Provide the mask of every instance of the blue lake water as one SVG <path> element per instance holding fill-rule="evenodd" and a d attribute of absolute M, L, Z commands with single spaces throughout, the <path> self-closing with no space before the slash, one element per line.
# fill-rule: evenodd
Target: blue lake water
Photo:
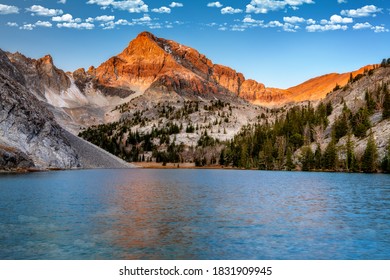
<path fill-rule="evenodd" d="M 131 170 L 94 170 L 47 172 L 18 175 L 0 175 L 0 259 L 324 259 L 390 259 L 390 175 L 372 174 L 281 172 L 219 170 L 162 170 L 136 169 Z"/>

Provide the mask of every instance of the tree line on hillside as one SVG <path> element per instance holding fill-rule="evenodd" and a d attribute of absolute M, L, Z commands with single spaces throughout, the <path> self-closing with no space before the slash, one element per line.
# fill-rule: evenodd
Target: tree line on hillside
<path fill-rule="evenodd" d="M 135 125 L 144 125 L 148 120 L 142 117 L 143 111 L 135 111 L 131 119 L 119 122 L 91 127 L 81 132 L 79 136 L 128 161 L 153 161 L 165 163 L 170 162 L 179 163 L 189 159 L 184 156 L 190 149 L 191 155 L 190 160 L 198 166 L 213 164 L 248 169 L 275 170 L 291 170 L 298 169 L 306 171 L 316 170 L 322 171 L 371 172 L 379 170 L 390 173 L 390 145 L 385 156 L 380 159 L 371 128 L 370 118 L 375 113 L 382 112 L 382 120 L 390 119 L 390 95 L 388 83 L 381 83 L 376 86 L 374 90 L 366 90 L 363 103 L 359 108 L 349 109 L 345 101 L 341 99 L 342 112 L 334 120 L 333 124 L 329 126 L 329 117 L 333 111 L 332 103 L 320 103 L 317 107 L 313 107 L 310 103 L 304 106 L 296 106 L 289 109 L 267 111 L 276 118 L 268 122 L 265 115 L 258 118 L 259 122 L 255 124 L 245 126 L 231 141 L 221 142 L 208 134 L 212 124 L 202 128 L 190 122 L 189 115 L 200 110 L 200 103 L 191 101 L 185 103 L 183 109 L 177 109 L 169 104 L 158 107 L 159 116 L 168 120 L 165 124 L 158 127 L 153 126 L 150 132 L 140 132 L 131 128 Z M 221 118 L 228 118 L 231 113 L 231 105 L 221 101 L 217 101 L 203 107 L 207 111 L 216 111 Z M 187 147 L 175 140 L 178 133 L 195 133 L 201 133 L 201 136 L 194 147 Z M 368 138 L 365 150 L 355 155 L 355 144 L 353 140 Z M 380 66 L 385 67 L 390 66 L 390 60 L 384 60 Z M 351 76 L 348 86 L 360 79 Z M 180 120 L 184 117 L 187 123 L 184 127 Z M 226 112 L 219 113 L 226 107 Z"/>

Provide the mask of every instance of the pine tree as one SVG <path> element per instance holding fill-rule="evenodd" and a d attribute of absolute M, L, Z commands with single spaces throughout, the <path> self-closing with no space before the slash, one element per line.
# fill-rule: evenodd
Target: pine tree
<path fill-rule="evenodd" d="M 346 146 L 346 170 L 349 171 L 356 172 L 357 170 L 356 160 L 354 152 L 354 143 L 351 139 L 351 135 L 349 133 L 348 136 Z"/>
<path fill-rule="evenodd" d="M 335 141 L 335 139 L 332 139 L 326 148 L 324 152 L 323 159 L 323 163 L 322 165 L 324 169 L 329 170 L 335 170 L 337 165 L 337 159 L 338 161 L 337 155 L 337 151 Z"/>
<path fill-rule="evenodd" d="M 390 117 L 390 95 L 387 91 L 384 96 L 383 106 L 383 110 L 382 119 L 386 119 Z"/>
<path fill-rule="evenodd" d="M 225 166 L 225 149 L 223 149 L 220 154 L 219 163 L 219 164 L 223 166 L 224 164 Z"/>
<path fill-rule="evenodd" d="M 367 145 L 364 153 L 362 159 L 362 168 L 363 172 L 369 173 L 373 173 L 377 171 L 377 161 L 378 155 L 377 148 L 372 132 L 367 142 Z"/>
<path fill-rule="evenodd" d="M 340 138 L 341 138 L 347 134 L 348 130 L 348 119 L 346 115 L 346 113 L 344 113 L 338 117 L 335 121 L 333 126 L 333 130 L 334 136 L 337 142 Z"/>
<path fill-rule="evenodd" d="M 382 171 L 386 173 L 389 173 L 390 171 L 390 141 L 389 141 L 387 146 L 386 153 L 386 154 L 382 161 Z"/>
<path fill-rule="evenodd" d="M 303 156 L 301 160 L 302 166 L 302 171 L 310 171 L 312 168 L 314 164 L 314 155 L 310 146 L 309 146 L 302 148 L 302 152 Z"/>
<path fill-rule="evenodd" d="M 314 156 L 314 165 L 315 169 L 319 170 L 320 169 L 322 168 L 322 153 L 321 148 L 319 143 L 318 142 L 317 146 Z"/>
<path fill-rule="evenodd" d="M 294 168 L 295 170 L 295 164 L 293 163 L 292 156 L 291 148 L 287 148 L 286 161 L 286 169 L 289 171 L 293 170 Z"/>
<path fill-rule="evenodd" d="M 368 113 L 369 115 L 373 114 L 376 106 L 375 100 L 373 98 L 371 93 L 367 90 L 365 93 L 366 106 L 367 106 Z"/>

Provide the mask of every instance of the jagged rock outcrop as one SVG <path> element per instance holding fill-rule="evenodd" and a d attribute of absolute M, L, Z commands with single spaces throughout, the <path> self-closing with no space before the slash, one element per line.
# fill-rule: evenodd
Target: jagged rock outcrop
<path fill-rule="evenodd" d="M 79 166 L 78 156 L 63 136 L 63 130 L 54 120 L 52 113 L 46 108 L 45 104 L 41 102 L 33 95 L 29 92 L 25 86 L 26 81 L 22 78 L 23 76 L 11 63 L 5 53 L 0 50 L 0 141 L 3 147 L 8 147 L 7 150 L 3 149 L 3 158 L 14 159 L 15 166 L 20 168 L 18 161 L 24 167 L 31 167 L 31 161 L 38 168 L 73 168 Z M 10 159 L 4 162 L 6 167 L 10 167 Z"/>
<path fill-rule="evenodd" d="M 54 65 L 52 57 L 49 55 L 44 56 L 43 58 L 37 59 L 31 59 L 26 57 L 20 53 L 6 53 L 9 59 L 12 64 L 23 76 L 26 82 L 26 86 L 39 97 L 44 98 L 46 90 L 49 90 L 57 94 L 61 94 L 61 92 L 67 90 L 71 85 L 70 79 L 65 72 L 59 69 Z"/>
<path fill-rule="evenodd" d="M 34 167 L 34 164 L 32 160 L 26 154 L 15 148 L 0 145 L 0 170 L 10 171 L 17 170 L 26 170 L 26 169 Z"/>
<path fill-rule="evenodd" d="M 71 85 L 70 79 L 63 70 L 59 70 L 58 68 L 54 66 L 52 57 L 49 55 L 47 55 L 35 61 L 35 66 L 38 72 L 38 76 L 40 79 L 42 84 L 56 92 L 61 92 L 67 90 Z"/>
<path fill-rule="evenodd" d="M 91 68 L 87 73 L 94 77 L 98 85 L 113 88 L 126 88 L 135 92 L 144 92 L 148 90 L 159 90 L 164 92 L 168 92 L 172 91 L 181 94 L 197 94 L 201 95 L 214 94 L 233 94 L 238 96 L 242 93 L 243 97 L 259 95 L 261 93 L 251 91 L 263 90 L 265 86 L 254 81 L 249 82 L 252 85 L 245 86 L 245 79 L 243 75 L 230 68 L 221 65 L 213 64 L 211 60 L 194 49 L 177 43 L 173 41 L 155 37 L 152 33 L 142 32 L 137 38 L 133 40 L 123 52 L 116 56 L 111 58 L 102 64 L 97 69 Z M 76 73 L 75 77 L 80 75 Z M 244 84 L 243 90 L 241 89 Z"/>

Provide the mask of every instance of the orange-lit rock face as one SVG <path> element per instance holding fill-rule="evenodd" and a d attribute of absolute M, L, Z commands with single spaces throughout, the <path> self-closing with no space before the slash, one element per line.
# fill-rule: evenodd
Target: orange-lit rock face
<path fill-rule="evenodd" d="M 345 86 L 348 82 L 350 78 L 351 73 L 354 78 L 358 75 L 370 70 L 374 68 L 374 65 L 369 65 L 364 67 L 363 67 L 358 70 L 350 73 L 346 73 L 340 74 L 334 73 L 321 76 L 311 79 L 301 84 L 291 88 L 286 89 L 292 93 L 291 101 L 298 101 L 296 102 L 307 100 L 318 100 L 322 99 L 326 97 L 327 93 L 331 92 L 337 84 L 341 87 Z"/>
<path fill-rule="evenodd" d="M 265 87 L 264 85 L 253 80 L 248 79 L 244 81 L 241 86 L 239 96 L 249 101 L 253 102 L 261 98 L 264 91 L 265 91 Z"/>
<path fill-rule="evenodd" d="M 211 60 L 194 49 L 168 40 L 158 38 L 147 32 L 143 32 L 134 39 L 122 53 L 110 59 L 99 66 L 96 70 L 90 69 L 88 73 L 95 76 L 98 83 L 106 86 L 115 87 L 126 87 L 131 89 L 144 91 L 149 88 L 182 93 L 204 94 L 209 93 L 217 94 L 230 92 L 239 95 L 241 91 L 241 87 L 245 80 L 244 76 L 230 68 L 220 65 L 214 65 Z M 245 96 L 251 94 L 250 90 L 256 90 L 264 86 L 253 81 L 245 87 Z"/>
<path fill-rule="evenodd" d="M 205 56 L 194 49 L 180 44 L 173 41 L 155 37 L 152 33 L 142 32 L 120 54 L 111 58 L 102 64 L 98 68 L 90 67 L 86 73 L 88 77 L 103 87 L 118 88 L 142 93 L 149 89 L 158 92 L 175 92 L 181 94 L 234 94 L 255 104 L 268 105 L 280 105 L 290 102 L 297 102 L 307 100 L 318 100 L 324 98 L 328 92 L 332 91 L 336 84 L 343 86 L 347 83 L 350 77 L 350 73 L 342 74 L 330 74 L 315 78 L 297 86 L 285 90 L 274 88 L 267 88 L 262 84 L 252 80 L 246 80 L 242 74 L 228 67 L 215 64 Z M 77 83 L 82 83 L 75 77 L 81 77 L 84 84 L 85 74 L 81 71 L 73 73 Z M 372 66 L 368 66 L 352 73 L 354 77 L 372 68 Z"/>

